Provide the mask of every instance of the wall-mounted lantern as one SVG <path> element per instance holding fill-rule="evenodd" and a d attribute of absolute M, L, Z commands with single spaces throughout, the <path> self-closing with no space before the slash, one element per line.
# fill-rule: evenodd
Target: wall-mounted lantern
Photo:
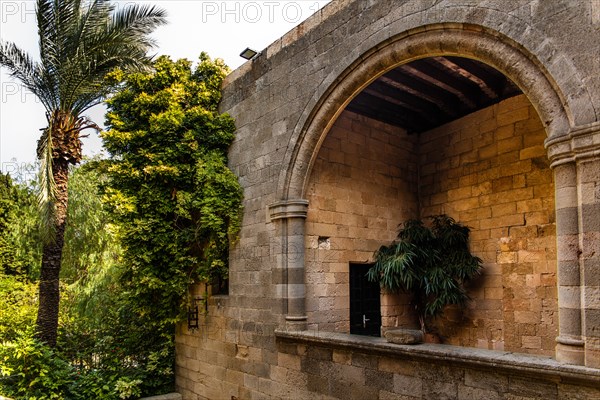
<path fill-rule="evenodd" d="M 192 300 L 192 304 L 188 307 L 188 330 L 194 330 L 199 329 L 199 315 L 200 305 L 204 302 L 205 308 L 205 312 L 208 313 L 208 306 L 207 299 L 201 296 L 194 296 Z"/>

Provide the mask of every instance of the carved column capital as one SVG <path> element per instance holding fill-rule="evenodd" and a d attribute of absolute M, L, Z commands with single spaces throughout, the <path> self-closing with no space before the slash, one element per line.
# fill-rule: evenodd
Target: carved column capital
<path fill-rule="evenodd" d="M 600 123 L 596 122 L 585 126 L 574 128 L 566 135 L 558 137 L 546 139 L 545 144 L 551 168 L 567 163 L 571 163 L 592 158 L 596 158 L 600 156 Z"/>
<path fill-rule="evenodd" d="M 289 200 L 284 200 L 276 202 L 268 206 L 270 220 L 273 221 L 278 219 L 299 218 L 307 218 L 308 206 L 309 204 L 308 200 L 298 199 L 291 199 Z"/>

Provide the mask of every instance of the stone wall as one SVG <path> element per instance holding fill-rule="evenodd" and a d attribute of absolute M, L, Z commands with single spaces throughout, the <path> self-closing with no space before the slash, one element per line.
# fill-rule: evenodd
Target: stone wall
<path fill-rule="evenodd" d="M 450 307 L 437 325 L 446 342 L 464 346 L 550 355 L 554 352 L 557 328 L 556 246 L 553 178 L 543 145 L 545 132 L 536 112 L 526 97 L 520 95 L 420 135 L 408 135 L 400 129 L 348 112 L 342 113 L 323 143 L 312 171 L 308 189 L 309 211 L 306 224 L 306 299 L 309 327 L 316 330 L 349 332 L 349 291 L 348 274 L 349 262 L 372 262 L 374 250 L 395 239 L 399 223 L 409 218 L 445 213 L 472 228 L 471 250 L 484 261 L 484 274 L 471 285 L 469 293 L 473 299 L 465 310 Z M 410 321 L 408 299 L 390 295 L 382 295 L 383 328 L 402 326 Z"/>
<path fill-rule="evenodd" d="M 555 216 L 553 175 L 544 148 L 545 133 L 536 111 L 523 94 L 420 135 L 420 199 L 422 216 L 444 213 L 471 227 L 471 250 L 484 261 L 484 274 L 471 285 L 469 293 L 473 299 L 465 313 L 451 309 L 446 318 L 438 324 L 450 344 L 549 355 L 553 355 L 558 328 Z"/>
<path fill-rule="evenodd" d="M 307 294 L 306 298 L 308 322 L 311 329 L 330 331 L 349 332 L 349 262 L 371 262 L 373 254 L 381 245 L 391 242 L 396 236 L 399 223 L 418 214 L 417 185 L 418 162 L 416 148 L 418 137 L 406 135 L 404 130 L 346 111 L 338 119 L 320 149 L 311 175 L 308 192 L 309 208 L 306 224 L 306 274 Z M 391 312 L 384 309 L 382 315 L 387 315 Z M 389 304 L 384 302 L 384 308 Z"/>

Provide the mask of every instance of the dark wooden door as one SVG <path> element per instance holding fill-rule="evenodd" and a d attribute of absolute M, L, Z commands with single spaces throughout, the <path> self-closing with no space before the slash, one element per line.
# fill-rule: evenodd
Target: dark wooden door
<path fill-rule="evenodd" d="M 380 336 L 381 319 L 380 296 L 380 287 L 378 282 L 371 282 L 367 279 L 366 274 L 372 264 L 356 264 L 350 263 L 350 333 L 353 334 L 375 336 Z"/>

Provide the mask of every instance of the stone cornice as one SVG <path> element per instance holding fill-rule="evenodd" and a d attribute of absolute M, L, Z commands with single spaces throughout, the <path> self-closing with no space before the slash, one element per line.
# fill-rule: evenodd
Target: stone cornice
<path fill-rule="evenodd" d="M 546 139 L 545 144 L 551 168 L 567 163 L 575 162 L 598 157 L 600 156 L 600 123 L 596 122 L 585 126 L 572 129 L 568 134 L 560 137 Z"/>
<path fill-rule="evenodd" d="M 273 221 L 278 219 L 297 218 L 306 218 L 308 210 L 308 200 L 298 199 L 292 199 L 288 200 L 284 200 L 276 202 L 268 206 L 270 220 Z"/>

